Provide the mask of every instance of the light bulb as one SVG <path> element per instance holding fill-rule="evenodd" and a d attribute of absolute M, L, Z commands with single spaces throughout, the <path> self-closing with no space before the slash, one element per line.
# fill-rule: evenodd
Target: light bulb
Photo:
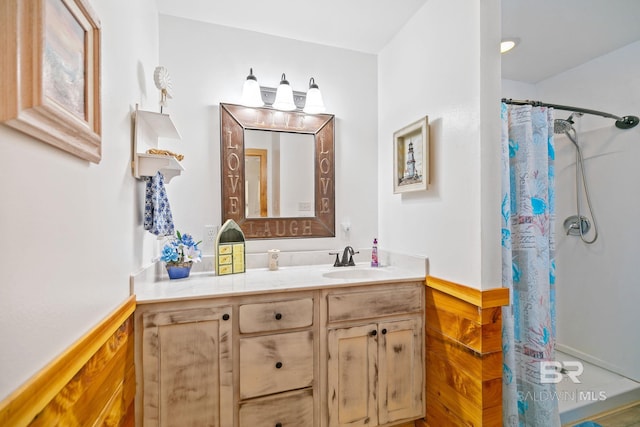
<path fill-rule="evenodd" d="M 321 113 L 325 111 L 325 107 L 323 102 L 322 95 L 317 84 L 316 85 L 313 76 L 309 83 L 309 89 L 306 95 L 306 100 L 304 110 L 305 113 L 312 114 L 316 114 Z"/>
<path fill-rule="evenodd" d="M 291 111 L 296 109 L 293 97 L 293 91 L 286 78 L 284 72 L 282 75 L 280 84 L 277 89 L 276 94 L 275 100 L 273 104 L 273 108 L 284 111 Z"/>
<path fill-rule="evenodd" d="M 250 73 L 247 77 L 245 81 L 243 86 L 242 99 L 241 104 L 250 107 L 260 107 L 264 106 L 261 95 L 260 91 L 260 87 L 255 76 L 253 74 L 252 68 L 250 68 Z"/>

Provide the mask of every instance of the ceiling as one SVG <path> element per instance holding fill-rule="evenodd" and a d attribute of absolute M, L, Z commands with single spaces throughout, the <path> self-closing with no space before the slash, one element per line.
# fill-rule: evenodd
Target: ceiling
<path fill-rule="evenodd" d="M 534 83 L 575 67 L 597 57 L 617 49 L 640 39 L 640 0 L 502 0 L 502 31 L 503 39 L 507 37 L 520 37 L 520 45 L 502 56 L 502 78 Z"/>
<path fill-rule="evenodd" d="M 518 37 L 521 41 L 516 48 L 502 57 L 502 78 L 534 83 L 574 67 L 640 39 L 640 0 L 502 0 L 502 37 Z M 370 53 L 378 53 L 406 23 L 428 0 L 325 0 L 316 3 L 309 0 L 245 0 L 223 1 L 199 0 L 157 0 L 160 13 L 289 38 Z"/>
<path fill-rule="evenodd" d="M 427 0 L 323 0 L 319 2 L 308 0 L 235 0 L 231 1 L 213 0 L 156 0 L 160 13 L 254 31 L 309 42 L 338 47 L 369 53 L 378 53 L 419 9 L 425 4 Z"/>

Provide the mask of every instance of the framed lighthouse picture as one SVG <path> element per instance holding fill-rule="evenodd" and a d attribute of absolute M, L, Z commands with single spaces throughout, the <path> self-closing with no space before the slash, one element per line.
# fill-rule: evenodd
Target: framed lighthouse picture
<path fill-rule="evenodd" d="M 419 120 L 395 132 L 393 136 L 394 158 L 394 167 L 393 171 L 394 183 L 394 194 L 407 192 L 427 190 L 429 181 L 429 134 L 428 115 Z"/>

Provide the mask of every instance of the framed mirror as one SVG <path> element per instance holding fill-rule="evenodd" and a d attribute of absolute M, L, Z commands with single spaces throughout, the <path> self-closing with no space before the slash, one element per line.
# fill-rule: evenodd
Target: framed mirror
<path fill-rule="evenodd" d="M 287 112 L 266 108 L 256 108 L 220 103 L 222 208 L 222 223 L 231 218 L 241 227 L 247 239 L 335 237 L 334 128 L 335 116 L 328 114 L 311 115 L 296 111 Z"/>

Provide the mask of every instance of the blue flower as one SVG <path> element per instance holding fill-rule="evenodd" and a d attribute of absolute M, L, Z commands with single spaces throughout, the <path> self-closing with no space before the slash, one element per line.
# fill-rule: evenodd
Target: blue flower
<path fill-rule="evenodd" d="M 195 243 L 191 235 L 184 233 L 186 234 L 182 234 L 181 239 L 182 244 L 183 244 L 187 247 L 197 246 L 197 243 Z"/>
<path fill-rule="evenodd" d="M 177 262 L 179 257 L 179 255 L 177 249 L 172 245 L 168 244 L 163 247 L 161 258 L 163 262 Z"/>

